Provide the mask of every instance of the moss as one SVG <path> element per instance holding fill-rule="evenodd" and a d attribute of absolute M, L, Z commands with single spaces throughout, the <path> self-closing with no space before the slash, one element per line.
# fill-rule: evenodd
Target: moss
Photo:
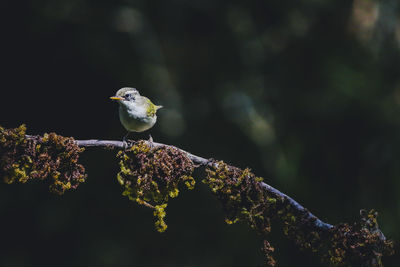
<path fill-rule="evenodd" d="M 275 266 L 276 262 L 272 256 L 271 256 L 274 251 L 274 249 L 267 240 L 264 240 L 263 243 L 263 247 L 262 245 L 261 251 L 266 255 L 264 263 L 267 266 Z"/>
<path fill-rule="evenodd" d="M 221 161 L 213 162 L 214 168 L 206 168 L 207 176 L 202 182 L 208 185 L 213 193 L 215 194 L 222 204 L 224 212 L 226 216 L 225 221 L 228 224 L 233 224 L 240 221 L 246 222 L 252 228 L 258 231 L 260 234 L 265 235 L 269 233 L 271 228 L 270 221 L 274 214 L 277 214 L 277 203 L 281 200 L 268 194 L 261 186 L 260 182 L 263 179 L 255 176 L 248 168 L 243 170 L 229 165 Z M 266 262 L 271 265 L 276 264 L 271 254 L 274 250 L 265 239 L 264 245 L 262 249 L 266 256 Z"/>
<path fill-rule="evenodd" d="M 253 228 L 258 229 L 264 232 L 269 232 L 270 226 L 270 214 L 272 210 L 275 210 L 275 205 L 277 200 L 273 197 L 267 195 L 265 190 L 262 189 L 259 182 L 263 179 L 251 173 L 250 169 L 242 170 L 236 167 L 230 166 L 223 162 L 219 161 L 214 163 L 215 169 L 208 168 L 206 169 L 207 177 L 202 181 L 209 186 L 212 191 L 222 203 L 226 216 L 226 223 L 231 224 L 240 221 L 246 221 Z"/>
<path fill-rule="evenodd" d="M 155 221 L 155 226 L 158 232 L 164 232 L 167 228 L 167 226 L 164 220 L 164 218 L 166 215 L 165 209 L 167 206 L 167 204 L 164 204 L 160 205 L 156 205 L 154 208 L 154 215 L 157 219 L 156 223 Z"/>
<path fill-rule="evenodd" d="M 383 266 L 381 259 L 384 256 L 388 256 L 394 254 L 393 242 L 385 238 L 385 237 L 378 227 L 377 219 L 378 213 L 373 210 L 367 212 L 363 210 L 360 211 L 361 221 L 352 225 L 346 224 L 340 224 L 332 228 L 330 232 L 330 245 L 328 249 L 328 253 L 325 255 L 325 260 L 339 266 L 346 266 L 350 265 L 355 266 Z"/>
<path fill-rule="evenodd" d="M 261 182 L 262 178 L 256 176 L 248 169 L 243 170 L 229 165 L 221 161 L 214 161 L 211 168 L 206 168 L 207 176 L 203 181 L 211 190 L 221 202 L 226 217 L 225 222 L 231 224 L 242 221 L 248 224 L 265 238 L 271 230 L 271 219 L 277 219 L 281 221 L 284 235 L 291 239 L 302 249 L 306 249 L 319 254 L 323 260 L 330 264 L 342 266 L 381 266 L 381 256 L 393 254 L 393 243 L 384 237 L 377 224 L 377 213 L 373 211 L 369 212 L 361 211 L 362 221 L 351 226 L 347 224 L 340 224 L 330 229 L 318 227 L 315 222 L 316 218 L 311 216 L 308 211 L 295 208 L 288 200 L 262 187 Z M 262 250 L 265 254 L 265 264 L 272 266 L 276 263 L 272 256 L 273 248 L 265 239 Z"/>
<path fill-rule="evenodd" d="M 124 188 L 123 195 L 136 202 L 141 205 L 154 209 L 154 215 L 157 219 L 155 224 L 156 228 L 159 232 L 165 231 L 167 227 L 164 220 L 166 214 L 165 211 L 169 198 L 176 198 L 180 193 L 179 187 L 183 184 L 189 189 L 193 189 L 195 185 L 195 181 L 192 176 L 194 166 L 191 160 L 183 153 L 177 149 L 165 146 L 152 148 L 143 141 L 138 141 L 132 147 L 126 150 L 121 151 L 116 155 L 119 159 L 120 171 L 117 175 L 117 180 Z"/>
<path fill-rule="evenodd" d="M 6 183 L 10 184 L 16 182 L 25 183 L 31 180 L 48 180 L 50 183 L 50 191 L 61 195 L 67 190 L 72 189 L 76 189 L 86 178 L 84 167 L 78 163 L 79 155 L 83 150 L 77 146 L 73 138 L 59 136 L 54 133 L 46 134 L 42 137 L 26 138 L 26 128 L 24 124 L 19 127 L 14 129 L 6 129 L 0 126 L 0 175 Z"/>
<path fill-rule="evenodd" d="M 207 184 L 222 204 L 226 216 L 225 221 L 229 225 L 240 221 L 245 222 L 264 237 L 262 249 L 265 255 L 265 264 L 272 266 L 276 263 L 272 255 L 274 249 L 265 238 L 271 230 L 271 219 L 281 220 L 284 235 L 293 240 L 302 249 L 306 249 L 319 254 L 328 264 L 338 266 L 382 266 L 381 257 L 394 254 L 393 243 L 385 237 L 379 228 L 377 219 L 378 213 L 373 210 L 360 212 L 361 221 L 353 224 L 341 224 L 331 227 L 320 227 L 307 210 L 298 208 L 286 198 L 263 186 L 261 177 L 257 177 L 248 169 L 243 170 L 229 165 L 221 161 L 213 161 L 206 170 L 207 175 L 203 182 Z M 14 129 L 7 129 L 0 127 L 0 175 L 6 183 L 25 183 L 31 180 L 50 180 L 50 190 L 61 195 L 67 190 L 76 189 L 79 184 L 85 181 L 86 177 L 83 166 L 78 163 L 79 156 L 83 149 L 79 148 L 73 138 L 63 137 L 52 133 L 34 137 L 26 138 L 26 127 L 22 125 Z M 118 153 L 120 168 L 117 179 L 124 189 L 122 194 L 141 205 L 151 208 L 156 219 L 155 226 L 158 232 L 164 232 L 167 228 L 165 221 L 168 198 L 176 198 L 179 194 L 181 185 L 185 185 L 188 189 L 194 189 L 195 183 L 192 174 L 195 166 L 186 154 L 175 148 L 164 146 L 154 148 L 141 141 L 134 144 L 131 148 Z"/>

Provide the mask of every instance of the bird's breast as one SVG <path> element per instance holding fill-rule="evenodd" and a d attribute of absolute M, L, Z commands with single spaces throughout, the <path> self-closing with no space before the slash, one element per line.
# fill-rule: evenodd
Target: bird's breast
<path fill-rule="evenodd" d="M 119 111 L 120 120 L 122 124 L 126 129 L 127 130 L 131 132 L 141 132 L 145 131 L 149 129 L 155 124 L 157 118 L 156 116 L 148 117 L 145 110 L 143 110 L 135 108 L 130 109 L 120 106 Z"/>

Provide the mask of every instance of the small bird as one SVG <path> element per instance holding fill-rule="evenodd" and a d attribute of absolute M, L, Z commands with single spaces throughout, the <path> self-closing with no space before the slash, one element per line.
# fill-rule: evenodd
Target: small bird
<path fill-rule="evenodd" d="M 121 123 L 125 128 L 129 132 L 123 137 L 124 142 L 128 136 L 132 132 L 142 132 L 147 130 L 154 126 L 156 122 L 157 118 L 156 113 L 158 109 L 162 108 L 162 106 L 156 105 L 151 102 L 147 97 L 141 96 L 136 88 L 127 87 L 123 87 L 117 91 L 115 96 L 110 97 L 110 99 L 115 100 L 119 103 L 119 116 Z"/>

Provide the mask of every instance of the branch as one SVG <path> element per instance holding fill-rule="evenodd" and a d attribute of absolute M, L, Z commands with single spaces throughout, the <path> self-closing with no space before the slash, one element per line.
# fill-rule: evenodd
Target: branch
<path fill-rule="evenodd" d="M 77 145 L 81 147 L 95 147 L 112 148 L 123 149 L 127 146 L 125 142 L 120 141 L 106 140 L 91 139 L 89 140 L 76 140 Z M 145 141 L 146 144 L 150 146 L 156 147 L 160 147 L 165 146 L 177 149 L 182 152 L 186 154 L 186 156 L 192 160 L 195 164 L 199 164 L 205 166 L 212 166 L 212 163 L 208 160 L 204 158 L 194 155 L 188 152 L 171 145 L 166 145 L 161 143 Z"/>
<path fill-rule="evenodd" d="M 154 216 L 158 218 L 155 224 L 158 231 L 163 232 L 167 227 L 164 221 L 168 198 L 175 198 L 179 193 L 178 184 L 183 183 L 191 190 L 195 183 L 192 174 L 195 167 L 205 166 L 207 175 L 204 181 L 222 204 L 228 225 L 243 220 L 264 237 L 271 231 L 271 219 L 277 218 L 283 223 L 283 232 L 299 246 L 319 253 L 323 259 L 335 265 L 351 264 L 365 266 L 382 266 L 381 257 L 394 254 L 393 243 L 384 236 L 378 226 L 377 219 L 378 213 L 372 210 L 368 212 L 361 210 L 361 221 L 357 223 L 332 225 L 322 221 L 295 200 L 264 182 L 262 178 L 255 176 L 248 168 L 243 170 L 219 161 L 204 158 L 190 153 L 174 146 L 150 141 L 135 141 L 131 140 L 127 142 L 107 140 L 77 140 L 52 133 L 43 135 L 26 135 L 26 127 L 22 125 L 14 129 L 5 129 L 0 126 L 0 175 L 6 183 L 20 182 L 24 183 L 30 180 L 51 178 L 50 190 L 61 195 L 67 190 L 74 189 L 87 178 L 84 167 L 78 163 L 79 154 L 84 150 L 81 148 L 97 147 L 107 149 L 119 149 L 117 156 L 120 160 L 120 171 L 117 175 L 118 180 L 124 188 L 123 195 L 140 204 L 154 209 Z M 267 240 L 264 240 L 263 250 L 266 256 L 266 264 L 274 266 L 275 262 L 271 254 L 274 249 Z M 152 203 L 147 202 L 152 199 Z"/>
<path fill-rule="evenodd" d="M 370 266 L 382 266 L 381 255 L 392 255 L 393 251 L 393 243 L 386 238 L 378 227 L 377 219 L 378 213 L 372 210 L 368 213 L 361 209 L 361 222 L 352 226 L 348 224 L 341 224 L 334 226 L 321 220 L 292 198 L 257 178 L 248 169 L 241 170 L 227 164 L 198 156 L 173 146 L 150 141 L 141 141 L 148 146 L 156 148 L 173 149 L 177 150 L 198 166 L 208 167 L 208 179 L 207 183 L 223 205 L 225 212 L 231 213 L 226 220 L 228 224 L 233 223 L 244 215 L 251 227 L 257 230 L 264 236 L 270 231 L 270 218 L 276 216 L 283 221 L 285 234 L 295 241 L 300 247 L 318 251 L 323 259 L 335 265 L 339 265 L 345 262 Z M 128 147 L 127 143 L 119 141 L 101 140 L 91 139 L 93 140 L 75 140 L 76 144 L 80 147 L 98 147 L 124 149 Z M 263 250 L 266 256 L 265 263 L 271 266 L 275 265 L 275 261 L 271 255 L 274 249 L 270 245 L 268 241 L 264 240 Z M 251 202 L 252 208 L 242 206 L 247 199 Z M 245 184 L 245 188 L 237 189 L 238 183 Z M 221 186 L 221 182 L 224 183 L 225 193 Z M 240 193 L 239 202 L 235 199 Z M 219 178 L 223 179 L 213 184 Z M 254 193 L 259 196 L 254 199 Z M 137 142 L 131 141 L 132 146 Z M 368 248 L 365 246 L 369 243 Z M 235 206 L 238 202 L 239 206 Z"/>
<path fill-rule="evenodd" d="M 306 214 L 307 219 L 309 219 L 315 223 L 315 227 L 319 228 L 323 230 L 327 230 L 332 229 L 333 225 L 326 223 L 322 221 L 310 212 L 304 207 L 296 201 L 289 196 L 281 192 L 275 188 L 269 185 L 264 182 L 260 182 L 261 186 L 270 193 L 285 200 L 297 211 L 302 214 Z M 105 140 L 91 139 L 89 140 L 76 140 L 77 145 L 81 147 L 90 147 L 113 148 L 122 149 L 126 147 L 126 145 L 123 141 Z M 204 158 L 190 153 L 177 147 L 160 143 L 154 142 L 145 141 L 147 145 L 155 147 L 160 147 L 164 146 L 173 148 L 177 149 L 181 152 L 185 153 L 188 158 L 192 160 L 196 164 L 200 164 L 198 165 L 213 167 L 213 161 Z M 32 136 L 27 136 L 29 138 L 35 138 Z"/>

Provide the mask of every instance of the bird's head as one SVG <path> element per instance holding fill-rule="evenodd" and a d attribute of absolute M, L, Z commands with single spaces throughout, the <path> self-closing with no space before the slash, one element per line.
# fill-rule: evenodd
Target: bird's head
<path fill-rule="evenodd" d="M 135 102 L 138 97 L 140 97 L 140 95 L 137 89 L 135 88 L 127 87 L 125 87 L 120 89 L 116 92 L 115 96 L 110 97 L 110 99 L 118 101 L 121 104 L 128 104 L 125 102 Z"/>
<path fill-rule="evenodd" d="M 109 98 L 111 99 L 119 102 L 119 103 L 123 108 L 132 109 L 144 109 L 146 112 L 148 116 L 154 116 L 157 110 L 163 107 L 161 106 L 155 105 L 147 98 L 143 96 L 141 96 L 136 88 L 127 87 L 123 87 L 117 91 L 116 95 Z"/>

